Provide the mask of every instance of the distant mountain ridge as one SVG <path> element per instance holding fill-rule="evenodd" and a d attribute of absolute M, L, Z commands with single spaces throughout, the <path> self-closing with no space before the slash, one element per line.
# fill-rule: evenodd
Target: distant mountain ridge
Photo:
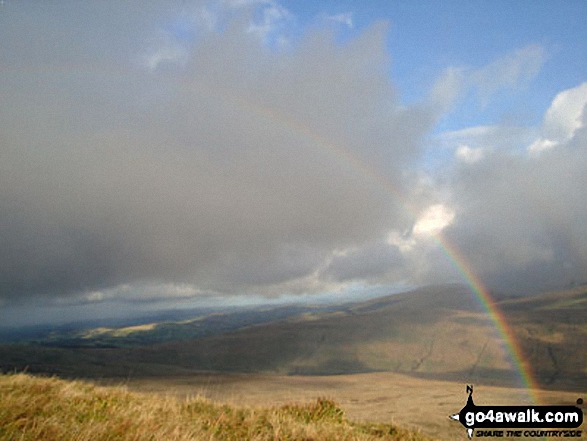
<path fill-rule="evenodd" d="M 112 348 L 48 348 L 29 345 L 0 347 L 0 364 L 3 370 L 28 367 L 31 371 L 73 376 L 182 375 L 197 371 L 256 372 L 287 374 L 320 375 L 380 371 L 402 372 L 417 376 L 475 382 L 483 381 L 504 384 L 519 384 L 519 376 L 511 361 L 510 355 L 491 318 L 467 287 L 458 285 L 445 285 L 429 287 L 352 304 L 333 305 L 328 308 L 310 308 L 260 323 L 249 324 L 201 338 L 166 341 L 162 343 Z M 587 387 L 587 352 L 584 343 L 587 332 L 587 287 L 578 287 L 570 290 L 531 297 L 499 301 L 497 305 L 514 331 L 517 341 L 540 383 L 546 387 L 581 388 Z"/>

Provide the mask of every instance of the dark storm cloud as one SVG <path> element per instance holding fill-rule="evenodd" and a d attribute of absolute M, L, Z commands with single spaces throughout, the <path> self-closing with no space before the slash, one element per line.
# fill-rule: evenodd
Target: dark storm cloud
<path fill-rule="evenodd" d="M 169 34 L 166 28 L 180 8 L 165 8 L 155 3 L 31 3 L 13 5 L 11 24 L 0 29 L 4 74 L 0 89 L 2 131 L 0 135 L 0 295 L 7 301 L 33 296 L 66 296 L 133 283 L 189 283 L 201 290 L 236 292 L 273 287 L 296 280 L 308 280 L 333 251 L 382 238 L 391 227 L 404 228 L 411 221 L 357 162 L 377 170 L 394 186 L 401 188 L 400 169 L 416 159 L 421 138 L 434 122 L 435 112 L 425 107 L 401 108 L 387 77 L 389 59 L 384 46 L 385 26 L 376 26 L 345 46 L 336 45 L 330 33 L 312 32 L 289 50 L 279 52 L 263 46 L 255 32 L 243 32 L 247 14 L 228 22 L 222 32 L 205 32 L 200 20 L 198 33 Z"/>

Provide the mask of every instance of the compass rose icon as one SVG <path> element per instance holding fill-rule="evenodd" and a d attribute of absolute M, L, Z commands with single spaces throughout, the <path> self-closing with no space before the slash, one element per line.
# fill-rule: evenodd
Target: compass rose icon
<path fill-rule="evenodd" d="M 475 407 L 472 396 L 473 392 L 473 385 L 466 385 L 466 391 L 469 395 L 468 396 L 467 403 L 460 412 L 455 414 L 449 415 L 450 419 L 461 422 L 464 426 L 464 420 L 461 419 L 467 411 L 472 411 Z M 474 429 L 470 427 L 466 429 L 467 431 L 468 438 L 471 439 L 474 431 Z"/>

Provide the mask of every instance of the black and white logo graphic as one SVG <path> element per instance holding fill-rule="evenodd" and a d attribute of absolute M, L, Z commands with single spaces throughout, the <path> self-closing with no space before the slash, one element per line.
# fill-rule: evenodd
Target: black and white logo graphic
<path fill-rule="evenodd" d="M 473 386 L 466 385 L 466 390 L 468 394 L 467 402 L 460 412 L 449 416 L 453 420 L 459 421 L 467 430 L 469 439 L 471 439 L 476 429 L 539 429 L 543 428 L 554 429 L 567 429 L 579 427 L 583 421 L 582 411 L 578 407 L 570 405 L 544 406 L 478 406 L 473 403 Z M 527 430 L 522 433 L 524 437 L 543 436 L 581 436 L 579 431 L 569 431 L 551 430 L 545 431 Z M 522 436 L 521 431 L 507 430 L 507 436 Z M 489 436 L 504 436 L 503 431 L 490 431 Z"/>

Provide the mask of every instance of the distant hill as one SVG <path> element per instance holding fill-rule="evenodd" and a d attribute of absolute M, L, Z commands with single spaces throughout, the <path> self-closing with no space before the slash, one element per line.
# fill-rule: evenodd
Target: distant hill
<path fill-rule="evenodd" d="M 402 372 L 417 376 L 473 382 L 516 383 L 518 378 L 502 340 L 489 316 L 466 286 L 446 285 L 419 289 L 408 293 L 396 294 L 359 303 L 333 306 L 329 309 L 313 309 L 202 338 L 130 347 L 106 348 L 50 348 L 27 345 L 0 347 L 0 364 L 4 370 L 28 367 L 31 372 L 47 372 L 70 376 L 134 376 L 181 375 L 196 371 L 247 372 L 318 375 L 380 371 Z M 587 331 L 587 286 L 571 290 L 525 298 L 503 300 L 497 304 L 514 330 L 518 343 L 544 386 L 584 389 L 587 385 L 587 351 L 584 344 Z"/>
<path fill-rule="evenodd" d="M 274 321 L 308 312 L 319 311 L 327 311 L 338 308 L 338 304 L 320 304 L 314 305 L 292 304 L 264 305 L 241 307 L 214 307 L 173 310 L 168 310 L 137 317 L 82 321 L 53 325 L 36 325 L 17 328 L 0 329 L 0 343 L 30 343 L 43 346 L 64 347 L 119 347 L 143 345 L 172 341 L 190 340 L 220 334 L 250 326 Z"/>
<path fill-rule="evenodd" d="M 393 295 L 350 306 L 326 313 L 308 313 L 283 321 L 253 327 L 215 337 L 193 341 L 188 344 L 172 343 L 157 346 L 155 354 L 153 347 L 141 348 L 134 355 L 143 362 L 156 360 L 161 361 L 173 359 L 176 366 L 209 370 L 252 372 L 259 371 L 293 374 L 321 375 L 358 372 L 381 371 L 407 372 L 422 376 L 431 375 L 436 376 L 478 378 L 496 376 L 512 376 L 509 360 L 500 338 L 488 316 L 465 287 L 455 285 L 422 289 L 407 293 Z"/>

